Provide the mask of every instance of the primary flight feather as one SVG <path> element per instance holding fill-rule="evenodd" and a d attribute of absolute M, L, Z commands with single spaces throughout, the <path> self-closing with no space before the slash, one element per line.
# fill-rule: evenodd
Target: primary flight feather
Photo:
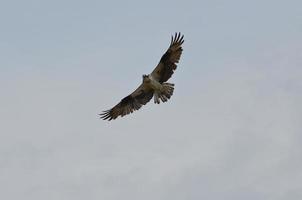
<path fill-rule="evenodd" d="M 184 40 L 183 41 L 184 36 L 179 33 L 175 33 L 175 35 L 171 37 L 171 42 L 169 48 L 161 58 L 159 63 L 152 72 L 151 74 L 147 75 L 143 75 L 143 81 L 141 85 L 133 92 L 129 95 L 122 99 L 117 105 L 112 108 L 108 110 L 104 111 L 100 115 L 102 119 L 111 121 L 109 120 L 115 119 L 119 116 L 123 117 L 124 116 L 131 113 L 136 110 L 140 109 L 144 105 L 149 102 L 154 95 L 154 103 L 166 102 L 173 94 L 174 84 L 166 82 L 172 75 L 176 69 L 181 55 L 183 50 L 181 45 L 183 44 Z"/>

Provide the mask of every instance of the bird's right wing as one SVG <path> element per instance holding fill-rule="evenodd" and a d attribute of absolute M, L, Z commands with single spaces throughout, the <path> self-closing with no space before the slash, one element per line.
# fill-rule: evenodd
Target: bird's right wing
<path fill-rule="evenodd" d="M 146 88 L 144 84 L 142 83 L 135 91 L 121 100 L 117 105 L 110 109 L 105 111 L 102 112 L 104 113 L 99 114 L 103 120 L 109 120 L 115 119 L 119 116 L 123 117 L 124 116 L 131 113 L 136 110 L 138 110 L 152 99 L 154 91 L 150 88 Z"/>

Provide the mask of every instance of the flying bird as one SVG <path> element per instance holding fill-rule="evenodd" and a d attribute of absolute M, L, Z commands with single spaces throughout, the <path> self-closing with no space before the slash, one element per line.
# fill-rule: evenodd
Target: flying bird
<path fill-rule="evenodd" d="M 176 69 L 181 55 L 183 50 L 181 45 L 183 44 L 184 40 L 183 41 L 184 36 L 179 33 L 175 33 L 175 35 L 171 37 L 171 42 L 169 47 L 162 57 L 161 57 L 160 61 L 153 71 L 148 75 L 142 75 L 142 82 L 140 86 L 133 92 L 129 95 L 124 98 L 116 105 L 112 108 L 108 110 L 104 111 L 100 115 L 102 119 L 111 121 L 109 120 L 115 119 L 119 116 L 123 117 L 124 116 L 129 114 L 136 110 L 139 110 L 142 106 L 146 104 L 154 97 L 154 103 L 159 104 L 162 100 L 162 102 L 166 102 L 173 94 L 174 88 L 174 84 L 166 82 L 172 75 Z"/>

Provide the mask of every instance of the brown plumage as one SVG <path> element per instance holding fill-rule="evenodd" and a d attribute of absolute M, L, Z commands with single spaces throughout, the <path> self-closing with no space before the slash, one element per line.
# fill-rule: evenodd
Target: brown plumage
<path fill-rule="evenodd" d="M 131 113 L 136 110 L 139 110 L 140 108 L 151 100 L 153 96 L 153 89 L 145 87 L 142 83 L 134 92 L 124 98 L 115 106 L 111 109 L 105 111 L 101 114 L 100 115 L 102 119 L 111 121 L 109 120 L 115 119 L 119 116 L 124 116 Z"/>
<path fill-rule="evenodd" d="M 174 37 L 172 36 L 170 45 L 168 49 L 165 53 L 161 58 L 159 63 L 156 67 L 151 74 L 155 79 L 161 83 L 166 82 L 172 75 L 176 69 L 177 67 L 176 63 L 178 63 L 183 50 L 181 46 L 184 42 L 183 38 L 184 36 L 179 33 L 175 33 Z"/>
<path fill-rule="evenodd" d="M 154 102 L 156 103 L 165 102 L 172 96 L 174 89 L 174 84 L 169 83 L 165 83 L 173 74 L 177 67 L 176 63 L 178 63 L 183 50 L 181 46 L 184 42 L 183 38 L 184 36 L 179 33 L 175 33 L 174 37 L 172 36 L 170 45 L 168 49 L 165 53 L 161 58 L 159 63 L 150 75 L 143 75 L 143 83 L 132 93 L 121 100 L 117 105 L 112 108 L 108 110 L 104 111 L 100 115 L 102 119 L 111 121 L 109 120 L 115 119 L 119 116 L 123 117 L 124 116 L 131 113 L 136 110 L 138 110 L 144 105 L 150 101 L 154 94 Z"/>

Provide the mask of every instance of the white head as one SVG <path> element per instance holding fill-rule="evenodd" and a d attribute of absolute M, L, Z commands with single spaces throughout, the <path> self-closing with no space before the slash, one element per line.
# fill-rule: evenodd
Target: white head
<path fill-rule="evenodd" d="M 143 76 L 142 74 L 143 82 L 150 82 L 149 76 L 144 74 Z"/>

